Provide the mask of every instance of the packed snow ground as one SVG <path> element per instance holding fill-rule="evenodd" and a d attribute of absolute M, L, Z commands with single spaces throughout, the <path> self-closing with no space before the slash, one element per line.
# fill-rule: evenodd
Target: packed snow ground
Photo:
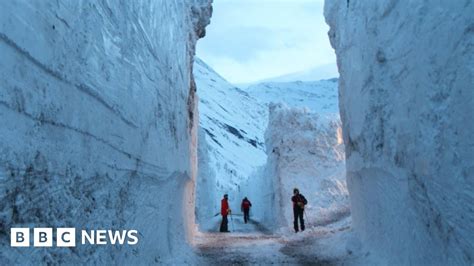
<path fill-rule="evenodd" d="M 230 233 L 206 232 L 199 232 L 194 240 L 194 249 L 200 258 L 196 264 L 205 265 L 215 264 L 220 265 L 267 265 L 271 264 L 284 265 L 328 265 L 355 264 L 361 261 L 365 261 L 365 255 L 353 251 L 352 247 L 348 246 L 353 236 L 349 217 L 330 224 L 322 224 L 311 227 L 304 231 L 297 234 L 288 231 L 280 234 L 272 234 L 254 220 L 247 224 L 244 224 L 241 216 L 236 216 L 233 220 L 234 231 Z M 219 223 L 220 219 L 215 218 L 214 222 Z"/>

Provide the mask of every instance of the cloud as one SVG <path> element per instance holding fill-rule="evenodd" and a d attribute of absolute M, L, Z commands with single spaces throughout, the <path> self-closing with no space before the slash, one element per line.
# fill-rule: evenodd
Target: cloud
<path fill-rule="evenodd" d="M 211 22 L 207 29 L 207 36 L 198 42 L 197 54 L 212 67 L 231 82 L 238 83 L 253 81 L 301 71 L 330 63 L 335 64 L 335 56 L 327 37 L 328 26 L 324 22 L 322 1 L 291 0 L 216 0 L 214 4 L 214 13 Z"/>
<path fill-rule="evenodd" d="M 239 61 L 247 61 L 257 55 L 259 51 L 271 50 L 275 48 L 275 31 L 271 29 L 257 26 L 253 27 L 243 26 L 245 27 L 236 27 L 228 28 L 223 34 L 210 34 L 208 39 L 204 42 L 200 48 L 211 52 L 215 57 L 229 57 Z"/>

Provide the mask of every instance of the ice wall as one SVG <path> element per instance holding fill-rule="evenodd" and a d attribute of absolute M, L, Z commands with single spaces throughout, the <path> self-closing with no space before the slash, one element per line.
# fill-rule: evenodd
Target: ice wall
<path fill-rule="evenodd" d="M 193 204 L 193 184 L 196 172 L 196 117 L 195 87 L 191 72 L 195 42 L 204 35 L 204 27 L 208 24 L 211 10 L 209 0 L 187 1 L 1 1 L 0 6 L 0 158 L 0 260 L 5 264 L 68 263 L 92 263 L 107 264 L 140 262 L 146 264 L 181 258 L 187 225 L 193 222 L 192 210 L 183 217 L 183 206 Z M 139 233 L 139 244 L 135 246 L 79 246 L 74 249 L 56 248 L 35 249 L 31 248 L 10 248 L 9 232 L 11 227 L 74 227 L 78 229 L 137 229 Z"/>
<path fill-rule="evenodd" d="M 340 78 L 340 106 L 347 160 L 347 180 L 351 198 L 353 221 L 360 238 L 373 256 L 388 264 L 441 265 L 457 265 L 472 264 L 474 260 L 474 212 L 472 203 L 474 199 L 474 103 L 474 1 L 366 1 L 326 0 L 325 11 L 326 20 L 330 27 L 329 37 L 337 55 Z"/>

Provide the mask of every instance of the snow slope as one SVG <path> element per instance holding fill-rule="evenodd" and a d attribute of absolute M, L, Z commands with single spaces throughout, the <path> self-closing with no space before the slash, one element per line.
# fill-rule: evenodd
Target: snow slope
<path fill-rule="evenodd" d="M 373 257 L 381 259 L 379 263 L 393 265 L 472 265 L 474 260 L 474 211 L 472 207 L 474 196 L 474 100 L 474 1 L 349 1 L 335 0 L 325 2 L 325 16 L 330 28 L 329 36 L 336 51 L 340 76 L 340 103 L 347 160 L 347 177 L 350 194 L 354 226 L 362 242 Z"/>
<path fill-rule="evenodd" d="M 155 263 L 174 259 L 185 254 L 187 225 L 194 223 L 192 215 L 187 221 L 182 212 L 185 204 L 193 205 L 187 195 L 193 192 L 196 171 L 195 106 L 192 64 L 196 39 L 204 35 L 204 28 L 209 22 L 210 4 L 208 0 L 183 2 L 129 1 L 120 2 L 98 1 L 0 1 L 0 122 L 0 246 L 0 261 L 4 264 L 114 264 Z M 36 249 L 30 248 L 10 248 L 10 227 L 75 227 L 79 229 L 135 229 L 139 231 L 139 243 L 135 246 L 79 246 L 73 249 L 57 248 Z"/>

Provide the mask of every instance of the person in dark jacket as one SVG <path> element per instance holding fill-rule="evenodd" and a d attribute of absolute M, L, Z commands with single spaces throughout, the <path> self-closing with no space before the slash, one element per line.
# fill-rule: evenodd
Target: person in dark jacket
<path fill-rule="evenodd" d="M 300 194 L 298 189 L 296 188 L 295 187 L 293 196 L 291 199 L 293 203 L 294 223 L 294 228 L 295 232 L 299 232 L 298 223 L 298 218 L 300 221 L 301 231 L 305 231 L 304 218 L 303 216 L 304 212 L 304 208 L 307 203 L 307 201 L 305 197 L 301 194 Z"/>
<path fill-rule="evenodd" d="M 247 197 L 246 197 L 242 200 L 241 207 L 241 211 L 243 212 L 244 216 L 244 221 L 246 224 L 249 219 L 249 214 L 250 208 L 252 205 L 250 201 L 249 201 Z"/>
<path fill-rule="evenodd" d="M 220 227 L 220 232 L 230 232 L 228 229 L 228 220 L 227 216 L 231 213 L 231 211 L 229 207 L 228 199 L 228 195 L 226 193 L 221 201 L 221 209 L 222 221 Z"/>

